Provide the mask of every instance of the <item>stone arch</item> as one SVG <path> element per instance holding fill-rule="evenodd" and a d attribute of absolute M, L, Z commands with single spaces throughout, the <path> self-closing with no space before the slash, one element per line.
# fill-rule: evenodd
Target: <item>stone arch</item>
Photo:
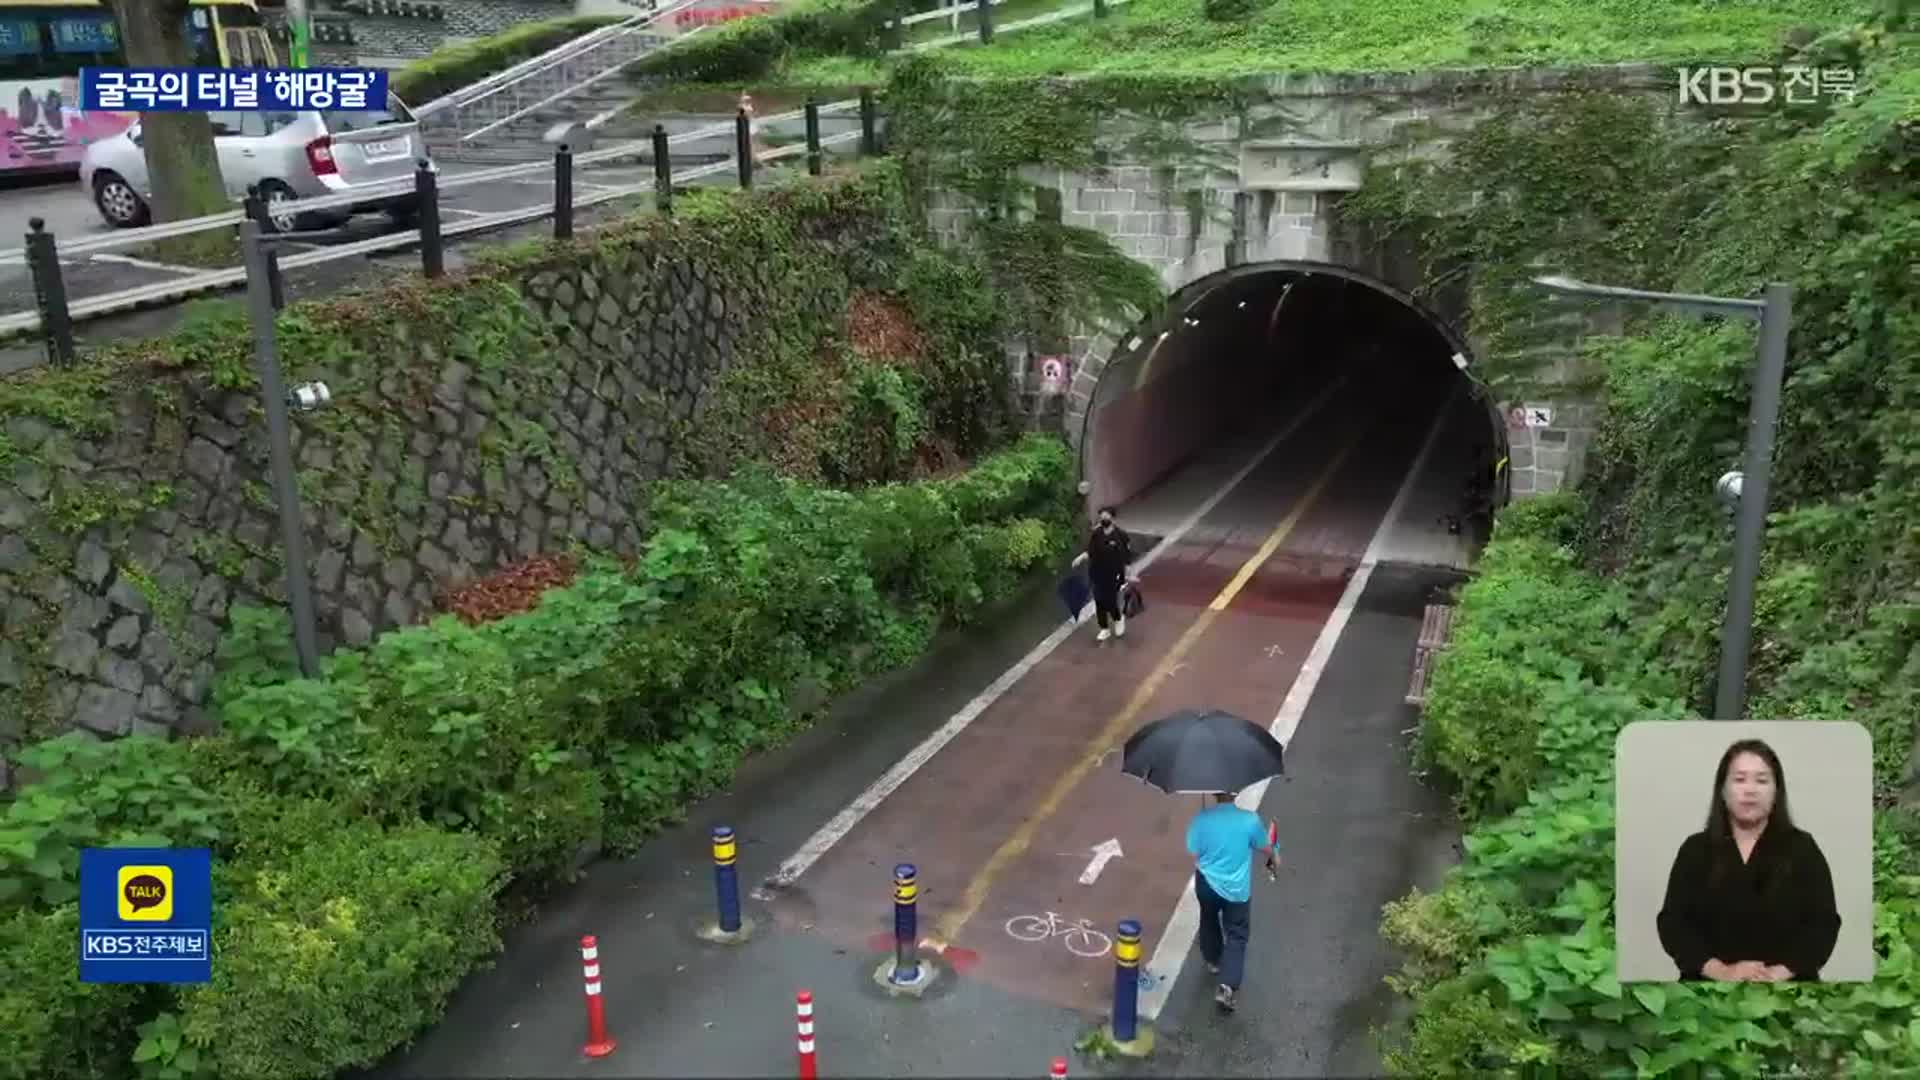
<path fill-rule="evenodd" d="M 1184 261 L 1162 271 L 1171 291 L 1160 309 L 1139 322 L 1123 339 L 1105 335 L 1094 339 L 1075 365 L 1072 391 L 1065 404 L 1064 431 L 1075 451 L 1082 481 L 1087 479 L 1090 456 L 1087 442 L 1100 398 L 1102 382 L 1117 358 L 1130 352 L 1138 340 L 1161 332 L 1201 297 L 1227 284 L 1247 278 L 1280 274 L 1331 277 L 1360 285 L 1397 302 L 1430 326 L 1451 348 L 1455 367 L 1467 381 L 1471 392 L 1487 414 L 1489 444 L 1496 460 L 1507 460 L 1510 450 L 1505 410 L 1489 386 L 1475 376 L 1475 347 L 1457 317 L 1450 318 L 1403 288 L 1371 272 L 1329 262 L 1306 259 L 1271 259 L 1225 268 L 1201 268 Z M 1502 469 L 1496 499 L 1504 504 L 1511 495 L 1511 469 Z"/>

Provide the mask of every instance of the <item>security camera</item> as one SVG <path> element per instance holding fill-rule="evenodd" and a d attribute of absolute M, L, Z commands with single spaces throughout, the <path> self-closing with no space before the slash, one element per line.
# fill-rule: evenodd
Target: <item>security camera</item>
<path fill-rule="evenodd" d="M 330 390 L 324 382 L 314 381 L 294 387 L 288 395 L 288 404 L 299 411 L 310 412 L 323 408 L 330 403 L 332 395 Z"/>
<path fill-rule="evenodd" d="M 1738 506 L 1741 500 L 1743 484 L 1743 473 L 1739 471 L 1729 471 L 1721 476 L 1715 484 L 1715 493 L 1717 498 L 1730 509 Z"/>

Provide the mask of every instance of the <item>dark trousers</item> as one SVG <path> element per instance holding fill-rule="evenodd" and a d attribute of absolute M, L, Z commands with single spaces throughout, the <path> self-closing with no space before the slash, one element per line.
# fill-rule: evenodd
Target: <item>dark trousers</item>
<path fill-rule="evenodd" d="M 1195 891 L 1200 913 L 1199 944 L 1205 962 L 1219 966 L 1218 982 L 1238 990 L 1244 977 L 1246 951 L 1250 930 L 1250 901 L 1228 901 L 1218 895 L 1199 871 L 1195 873 Z"/>
<path fill-rule="evenodd" d="M 1105 575 L 1090 572 L 1089 577 L 1093 593 L 1099 627 L 1106 628 L 1121 617 L 1119 602 L 1119 595 L 1124 579 L 1121 574 Z"/>

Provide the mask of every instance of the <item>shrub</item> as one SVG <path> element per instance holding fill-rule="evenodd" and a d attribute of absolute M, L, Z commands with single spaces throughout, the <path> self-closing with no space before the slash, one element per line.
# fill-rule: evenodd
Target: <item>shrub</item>
<path fill-rule="evenodd" d="M 9 805 L 0 824 L 0 909 L 13 904 L 61 905 L 77 899 L 80 848 L 109 846 L 206 846 L 221 836 L 221 805 L 197 785 L 189 774 L 184 746 L 141 735 L 105 743 L 77 731 L 27 747 L 17 754 L 18 763 L 44 777 L 26 786 Z"/>
<path fill-rule="evenodd" d="M 295 819 L 281 817 L 274 828 L 253 837 L 261 856 L 225 875 L 223 894 L 217 899 L 212 983 L 180 990 L 176 1006 L 184 1046 L 198 1049 L 215 1075 L 292 1080 L 320 1080 L 348 1067 L 368 1066 L 440 1015 L 443 1001 L 475 965 L 498 948 L 493 903 L 506 866 L 487 841 L 418 824 L 388 830 L 368 822 L 346 822 L 320 808 L 325 828 L 304 828 L 305 843 L 295 840 Z"/>
<path fill-rule="evenodd" d="M 472 84 L 604 26 L 623 21 L 621 16 L 586 15 L 523 23 L 484 38 L 443 46 L 397 71 L 389 82 L 394 93 L 410 105 L 421 105 Z"/>
<path fill-rule="evenodd" d="M 1206 19 L 1217 22 L 1238 22 L 1247 20 L 1274 5 L 1275 0 L 1203 0 L 1202 10 Z"/>
<path fill-rule="evenodd" d="M 1578 570 L 1572 552 L 1536 538 L 1523 537 L 1489 545 L 1476 579 L 1463 590 L 1450 644 L 1437 661 L 1417 746 L 1422 761 L 1441 768 L 1458 782 L 1457 804 L 1464 816 L 1475 820 L 1520 806 L 1542 763 L 1541 722 L 1549 688 L 1568 685 L 1576 697 L 1583 686 L 1606 678 L 1626 608 L 1625 595 Z"/>
<path fill-rule="evenodd" d="M 139 985 L 87 984 L 78 980 L 77 960 L 80 920 L 77 904 L 65 903 L 49 911 L 15 910 L 0 917 L 0 957 L 5 957 L 5 978 L 0 980 L 0 1080 L 112 1080 L 127 1075 L 136 1011 L 150 989 Z"/>

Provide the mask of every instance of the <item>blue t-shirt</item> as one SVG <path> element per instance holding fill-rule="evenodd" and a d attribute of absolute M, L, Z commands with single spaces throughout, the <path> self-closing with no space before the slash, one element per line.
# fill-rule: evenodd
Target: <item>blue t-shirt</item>
<path fill-rule="evenodd" d="M 1224 900 L 1238 902 L 1250 900 L 1251 891 L 1252 852 L 1268 845 L 1267 830 L 1259 816 L 1232 803 L 1222 803 L 1207 808 L 1195 816 L 1187 831 L 1187 848 L 1196 857 L 1199 870 L 1210 887 Z"/>

